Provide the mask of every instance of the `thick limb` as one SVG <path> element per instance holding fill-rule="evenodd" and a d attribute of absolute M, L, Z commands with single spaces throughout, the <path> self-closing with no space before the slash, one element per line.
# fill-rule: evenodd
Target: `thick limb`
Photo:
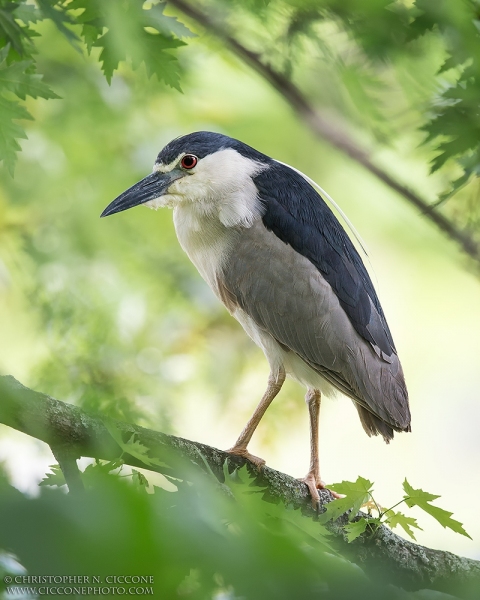
<path fill-rule="evenodd" d="M 311 450 L 310 469 L 306 476 L 302 479 L 308 487 L 312 498 L 312 503 L 315 509 L 320 500 L 318 489 L 326 489 L 325 483 L 320 479 L 319 460 L 318 435 L 319 425 L 319 416 L 321 400 L 321 395 L 319 390 L 313 389 L 309 389 L 305 398 L 309 412 L 310 430 L 310 444 Z M 337 493 L 331 492 L 336 497 L 338 497 Z"/>
<path fill-rule="evenodd" d="M 271 371 L 269 376 L 267 389 L 252 416 L 243 430 L 233 447 L 226 451 L 230 453 L 245 457 L 258 467 L 261 467 L 266 461 L 249 453 L 247 447 L 255 430 L 267 409 L 280 390 L 285 380 L 285 371 L 282 367 L 275 371 Z"/>

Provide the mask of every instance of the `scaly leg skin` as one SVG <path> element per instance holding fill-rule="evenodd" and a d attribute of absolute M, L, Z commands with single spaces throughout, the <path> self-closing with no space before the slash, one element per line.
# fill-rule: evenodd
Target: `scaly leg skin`
<path fill-rule="evenodd" d="M 261 468 L 265 464 L 265 460 L 255 456 L 248 452 L 247 447 L 255 430 L 266 411 L 269 406 L 280 390 L 285 380 L 285 372 L 282 367 L 276 371 L 272 370 L 269 376 L 267 389 L 262 398 L 254 413 L 237 440 L 233 447 L 227 450 L 228 453 L 243 457 L 253 463 L 257 468 Z"/>
<path fill-rule="evenodd" d="M 310 422 L 310 436 L 311 454 L 310 469 L 306 476 L 299 480 L 306 484 L 310 492 L 313 508 L 317 510 L 320 500 L 318 489 L 327 489 L 324 482 L 320 479 L 319 466 L 318 439 L 319 417 L 321 398 L 320 390 L 309 389 L 306 395 L 305 400 L 308 406 Z M 329 490 L 332 495 L 336 498 L 341 498 L 336 492 Z"/>

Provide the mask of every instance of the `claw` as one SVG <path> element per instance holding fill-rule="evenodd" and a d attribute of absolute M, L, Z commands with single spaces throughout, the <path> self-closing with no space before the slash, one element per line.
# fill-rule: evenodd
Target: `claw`
<path fill-rule="evenodd" d="M 265 460 L 254 455 L 249 452 L 246 448 L 238 447 L 235 446 L 225 451 L 228 453 L 245 458 L 251 462 L 255 466 L 260 469 L 264 466 L 266 462 Z"/>
<path fill-rule="evenodd" d="M 303 478 L 298 479 L 307 485 L 312 499 L 312 505 L 314 509 L 317 509 L 320 501 L 320 496 L 317 489 L 324 489 L 330 492 L 335 499 L 343 497 L 337 493 L 333 491 L 328 489 L 325 484 L 320 478 L 320 477 L 313 473 L 309 473 Z"/>

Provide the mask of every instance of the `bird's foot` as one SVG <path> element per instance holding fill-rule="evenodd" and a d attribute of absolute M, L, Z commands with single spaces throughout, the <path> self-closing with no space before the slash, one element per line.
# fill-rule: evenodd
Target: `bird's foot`
<path fill-rule="evenodd" d="M 265 464 L 265 460 L 254 455 L 249 452 L 246 448 L 234 446 L 226 451 L 227 453 L 236 455 L 245 458 L 249 461 L 260 470 Z"/>
<path fill-rule="evenodd" d="M 320 489 L 324 489 L 330 492 L 334 498 L 338 499 L 342 497 L 337 493 L 333 491 L 328 489 L 325 484 L 321 479 L 319 475 L 310 472 L 303 478 L 299 478 L 298 480 L 305 483 L 309 490 L 312 500 L 312 505 L 314 509 L 317 509 L 320 502 L 320 497 L 318 491 Z"/>

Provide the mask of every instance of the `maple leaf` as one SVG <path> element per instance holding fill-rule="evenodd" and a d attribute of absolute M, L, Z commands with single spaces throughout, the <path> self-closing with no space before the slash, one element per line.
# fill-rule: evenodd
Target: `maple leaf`
<path fill-rule="evenodd" d="M 372 490 L 373 483 L 366 479 L 359 476 L 355 482 L 344 481 L 336 484 L 330 485 L 329 488 L 336 492 L 344 495 L 344 498 L 337 499 L 327 504 L 325 513 L 321 514 L 320 521 L 325 522 L 331 520 L 335 520 L 341 515 L 350 510 L 349 521 L 354 518 L 362 506 L 368 499 Z"/>
<path fill-rule="evenodd" d="M 147 466 L 169 467 L 165 463 L 148 455 L 149 449 L 145 446 L 135 439 L 136 433 L 132 434 L 128 441 L 125 443 L 122 438 L 120 431 L 111 423 L 105 422 L 105 425 L 110 434 L 121 448 L 123 453 L 127 453 L 143 463 Z"/>
<path fill-rule="evenodd" d="M 16 3 L 10 2 L 12 3 L 0 7 L 0 38 L 2 41 L 6 40 L 7 42 L 19 56 L 24 56 L 25 54 L 29 54 L 24 43 L 29 41 L 29 29 L 23 27 L 17 23 L 16 19 L 19 18 L 15 13 L 18 6 Z"/>
<path fill-rule="evenodd" d="M 347 533 L 347 541 L 350 543 L 360 536 L 366 530 L 367 526 L 371 526 L 378 527 L 380 524 L 380 518 L 370 519 L 362 518 L 357 521 L 352 522 L 347 524 L 344 529 Z"/>
<path fill-rule="evenodd" d="M 70 42 L 74 48 L 79 49 L 77 44 L 80 40 L 76 34 L 65 25 L 71 25 L 75 23 L 71 16 L 67 12 L 68 9 L 64 8 L 57 0 L 36 0 L 39 8 L 44 18 L 48 18 L 54 23 L 57 28 L 66 38 Z"/>
<path fill-rule="evenodd" d="M 51 472 L 46 474 L 46 476 L 40 481 L 39 486 L 56 486 L 60 487 L 66 484 L 66 482 L 62 471 L 59 465 L 55 464 L 56 465 L 50 465 Z"/>
<path fill-rule="evenodd" d="M 0 93 L 7 90 L 12 92 L 23 100 L 28 96 L 35 98 L 41 97 L 47 99 L 59 99 L 60 97 L 47 85 L 42 81 L 43 75 L 27 72 L 33 65 L 33 61 L 20 61 L 7 66 L 4 61 L 0 65 Z"/>
<path fill-rule="evenodd" d="M 397 526 L 402 527 L 407 534 L 414 540 L 416 540 L 415 536 L 413 532 L 412 527 L 417 529 L 422 530 L 422 529 L 418 524 L 415 518 L 405 516 L 402 512 L 396 512 L 392 510 L 388 510 L 385 514 L 386 518 L 385 522 L 392 530 Z"/>
<path fill-rule="evenodd" d="M 162 33 L 170 37 L 172 34 L 179 38 L 192 37 L 198 37 L 175 17 L 163 14 L 166 7 L 166 2 L 161 2 L 152 6 L 149 10 L 144 12 L 149 22 L 145 24 L 153 27 Z"/>
<path fill-rule="evenodd" d="M 35 98 L 40 97 L 47 99 L 60 98 L 42 80 L 42 76 L 31 72 L 34 67 L 33 61 L 29 60 L 20 61 L 7 64 L 7 58 L 9 54 L 10 46 L 6 45 L 0 52 L 0 160 L 3 160 L 5 166 L 12 176 L 16 160 L 16 154 L 21 148 L 17 140 L 27 138 L 23 127 L 16 122 L 20 120 L 32 120 L 30 113 L 20 104 L 11 98 L 11 93 L 23 100 L 28 96 Z"/>
<path fill-rule="evenodd" d="M 21 150 L 18 139 L 26 139 L 26 134 L 23 128 L 15 121 L 25 119 L 32 120 L 32 117 L 26 109 L 17 102 L 7 99 L 0 95 L 0 158 L 11 175 L 13 176 L 14 168 L 16 161 L 16 153 Z"/>
<path fill-rule="evenodd" d="M 472 539 L 470 535 L 464 530 L 462 523 L 451 518 L 453 513 L 432 505 L 431 502 L 439 498 L 441 496 L 431 494 L 420 489 L 413 489 L 406 479 L 404 480 L 403 487 L 406 494 L 404 497 L 406 504 L 410 507 L 417 506 L 429 514 L 434 518 L 445 528 L 449 528 L 458 533 Z"/>
<path fill-rule="evenodd" d="M 147 479 L 142 473 L 135 469 L 132 469 L 132 481 L 139 487 L 144 488 L 148 488 L 149 484 L 148 480 Z"/>

